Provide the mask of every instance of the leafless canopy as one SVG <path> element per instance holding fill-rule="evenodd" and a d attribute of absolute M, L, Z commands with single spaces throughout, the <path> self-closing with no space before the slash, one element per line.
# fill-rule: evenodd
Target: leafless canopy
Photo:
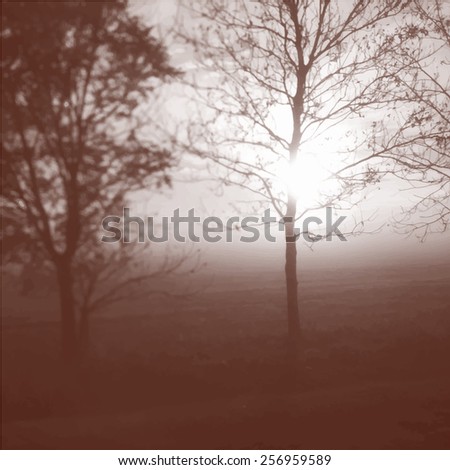
<path fill-rule="evenodd" d="M 197 112 L 186 134 L 186 148 L 203 157 L 209 158 L 222 168 L 220 174 L 224 181 L 245 187 L 273 206 L 280 216 L 293 215 L 288 190 L 280 179 L 280 169 L 312 153 L 330 169 L 329 177 L 339 182 L 314 207 L 350 202 L 367 187 L 390 175 L 402 179 L 415 188 L 426 185 L 429 189 L 411 210 L 434 206 L 434 217 L 426 221 L 438 230 L 445 228 L 448 217 L 447 203 L 449 174 L 448 145 L 448 61 L 448 21 L 438 0 L 422 7 L 421 2 L 399 1 L 372 2 L 361 0 L 349 2 L 295 0 L 258 2 L 214 0 L 181 10 L 180 19 L 189 11 L 193 21 L 179 33 L 192 52 L 192 62 L 186 67 Z M 299 198 L 294 216 L 302 215 L 309 208 Z"/>

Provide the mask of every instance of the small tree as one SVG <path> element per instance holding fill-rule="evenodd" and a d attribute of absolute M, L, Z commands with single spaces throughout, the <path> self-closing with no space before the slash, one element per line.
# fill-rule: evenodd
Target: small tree
<path fill-rule="evenodd" d="M 264 204 L 270 203 L 285 223 L 286 250 L 285 261 L 289 349 L 295 356 L 301 330 L 298 303 L 297 256 L 295 221 L 309 210 L 342 203 L 381 179 L 385 175 L 393 173 L 412 182 L 424 181 L 422 167 L 440 173 L 441 160 L 427 158 L 419 147 L 423 143 L 429 147 L 442 142 L 424 122 L 423 113 L 431 113 L 437 90 L 420 91 L 421 78 L 417 74 L 417 65 L 427 70 L 425 59 L 436 60 L 436 50 L 423 47 L 427 32 L 424 23 L 429 21 L 418 14 L 413 2 L 406 0 L 337 2 L 329 0 L 278 0 L 259 2 L 213 0 L 198 8 L 186 7 L 193 19 L 180 35 L 192 52 L 193 60 L 187 76 L 198 111 L 186 134 L 185 149 L 215 162 L 220 179 L 248 189 L 259 196 Z M 306 171 L 303 181 L 308 179 L 308 165 L 299 171 L 310 153 L 329 170 L 327 177 L 340 183 L 322 193 L 322 197 L 310 202 L 298 196 L 292 176 Z M 420 120 L 420 132 L 413 136 L 409 131 L 413 120 Z M 442 177 L 448 184 L 447 171 Z M 448 122 L 441 125 L 448 132 Z M 411 165 L 411 159 L 421 163 Z"/>
<path fill-rule="evenodd" d="M 77 356 L 80 341 L 78 321 L 86 324 L 93 290 L 117 258 L 119 264 L 131 259 L 129 252 L 122 257 L 123 250 L 107 253 L 100 245 L 98 232 L 102 218 L 123 206 L 127 192 L 169 181 L 167 171 L 171 164 L 170 152 L 144 138 L 137 113 L 140 103 L 149 101 L 157 85 L 178 73 L 168 64 L 164 47 L 152 34 L 152 30 L 130 14 L 124 1 L 89 3 L 7 3 L 3 5 L 2 35 L 3 117 L 2 152 L 2 199 L 6 233 L 23 242 L 22 247 L 42 260 L 49 260 L 55 270 L 59 288 L 63 355 L 68 362 L 73 362 Z M 126 265 L 121 265 L 120 283 L 128 286 Z"/>

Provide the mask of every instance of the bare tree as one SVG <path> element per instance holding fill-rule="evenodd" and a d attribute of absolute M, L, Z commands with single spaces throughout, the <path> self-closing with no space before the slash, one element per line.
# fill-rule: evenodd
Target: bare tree
<path fill-rule="evenodd" d="M 390 166 L 393 174 L 408 183 L 408 187 L 415 196 L 412 204 L 403 208 L 403 213 L 396 219 L 396 227 L 404 233 L 414 234 L 422 241 L 431 233 L 446 231 L 450 220 L 450 149 L 449 145 L 450 127 L 450 64 L 449 60 L 450 48 L 450 11 L 444 12 L 445 5 L 438 0 L 427 3 L 416 1 L 411 6 L 415 21 L 398 34 L 413 36 L 415 44 L 401 43 L 396 51 L 396 60 L 403 65 L 407 65 L 408 73 L 397 76 L 398 83 L 405 91 L 404 97 L 406 102 L 414 105 L 402 124 L 409 133 L 409 139 L 405 139 L 406 145 L 391 156 L 394 164 Z M 381 145 L 386 145 L 386 140 L 381 140 Z M 408 145 L 410 140 L 414 140 L 412 145 Z"/>
<path fill-rule="evenodd" d="M 130 14 L 124 1 L 89 3 L 8 3 L 3 5 L 2 35 L 3 117 L 2 150 L 2 201 L 7 239 L 16 239 L 15 250 L 26 250 L 41 261 L 49 260 L 56 273 L 59 289 L 63 355 L 69 363 L 77 358 L 80 339 L 79 330 L 86 329 L 88 314 L 101 302 L 111 301 L 123 286 L 136 285 L 148 277 L 141 269 L 139 280 L 128 267 L 134 257 L 129 250 L 106 251 L 100 242 L 99 229 L 102 218 L 124 205 L 127 194 L 136 189 L 146 188 L 150 190 L 170 182 L 168 172 L 173 160 L 167 147 L 159 146 L 145 136 L 138 114 L 140 103 L 151 101 L 156 86 L 178 73 L 168 63 L 164 47 L 152 34 L 152 29 Z M 92 296 L 100 281 L 107 281 L 108 271 L 116 267 L 114 283 L 109 282 L 106 286 L 114 286 L 115 295 L 105 298 L 105 282 L 97 300 Z"/>
<path fill-rule="evenodd" d="M 415 183 L 425 181 L 421 169 L 425 167 L 436 174 L 441 173 L 441 164 L 448 169 L 448 162 L 425 156 L 422 145 L 430 149 L 442 140 L 442 128 L 438 138 L 433 127 L 437 125 L 448 131 L 448 124 L 442 115 L 441 124 L 424 125 L 425 116 L 432 112 L 437 92 L 447 93 L 438 86 L 435 76 L 428 77 L 436 86 L 421 91 L 422 76 L 417 75 L 417 66 L 421 65 L 424 74 L 428 73 L 427 60 L 436 60 L 436 44 L 424 47 L 428 34 L 425 24 L 430 20 L 419 15 L 411 0 L 337 2 L 329 0 L 276 0 L 260 2 L 214 0 L 182 11 L 184 29 L 179 25 L 180 35 L 192 57 L 186 72 L 189 89 L 188 96 L 192 119 L 184 134 L 185 150 L 214 162 L 218 176 L 228 184 L 232 183 L 250 190 L 265 204 L 269 203 L 284 221 L 286 246 L 285 264 L 289 350 L 296 355 L 301 330 L 298 302 L 297 256 L 295 221 L 309 210 L 354 200 L 355 196 L 387 175 L 394 174 Z M 323 190 L 322 197 L 310 202 L 297 194 L 290 175 L 311 155 L 329 169 L 328 179 L 339 183 Z M 412 121 L 420 120 L 420 132 L 411 134 Z M 448 171 L 441 176 L 448 184 Z M 448 155 L 439 147 L 439 156 Z M 184 20 L 188 10 L 191 21 Z"/>

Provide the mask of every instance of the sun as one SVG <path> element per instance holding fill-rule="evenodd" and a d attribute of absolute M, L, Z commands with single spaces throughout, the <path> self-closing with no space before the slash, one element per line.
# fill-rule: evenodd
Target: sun
<path fill-rule="evenodd" d="M 299 206 L 306 209 L 313 209 L 318 207 L 323 203 L 325 198 L 331 194 L 337 187 L 337 183 L 331 177 L 331 170 L 327 164 L 329 159 L 313 153 L 300 153 L 295 162 L 284 163 L 279 173 L 280 179 L 287 190 L 297 201 Z"/>
<path fill-rule="evenodd" d="M 286 160 L 280 161 L 276 172 L 283 190 L 296 198 L 298 206 L 304 209 L 315 209 L 322 205 L 330 195 L 338 194 L 339 184 L 333 176 L 333 172 L 337 170 L 337 165 L 341 159 L 337 148 L 342 140 L 342 130 L 337 125 L 325 136 L 309 136 L 300 145 L 297 158 L 293 163 Z M 276 106 L 272 111 L 273 123 L 277 132 L 288 142 L 292 131 L 292 118 L 289 108 L 285 106 Z"/>

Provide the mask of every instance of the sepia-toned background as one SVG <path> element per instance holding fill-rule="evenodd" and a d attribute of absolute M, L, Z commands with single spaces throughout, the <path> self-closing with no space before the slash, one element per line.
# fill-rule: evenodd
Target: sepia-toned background
<path fill-rule="evenodd" d="M 2 448 L 18 449 L 446 449 L 450 441 L 450 258 L 448 225 L 450 212 L 449 93 L 449 1 L 326 0 L 210 1 L 137 1 L 36 3 L 2 2 Z M 137 242 L 138 221 L 133 223 L 130 242 L 103 243 L 105 217 L 116 216 L 122 234 L 124 208 L 134 217 L 151 218 L 156 232 L 162 231 L 162 218 L 195 209 L 197 241 L 177 241 L 171 224 L 167 243 Z M 346 219 L 339 228 L 347 240 L 329 235 L 323 225 L 311 224 L 310 241 L 288 239 L 309 215 L 325 220 L 327 208 Z M 268 208 L 277 220 L 270 225 L 277 241 L 264 239 L 265 223 L 253 223 L 260 239 L 249 243 L 239 239 L 248 232 L 243 217 L 263 217 Z M 238 218 L 215 244 L 202 235 L 202 221 L 207 217 Z"/>

